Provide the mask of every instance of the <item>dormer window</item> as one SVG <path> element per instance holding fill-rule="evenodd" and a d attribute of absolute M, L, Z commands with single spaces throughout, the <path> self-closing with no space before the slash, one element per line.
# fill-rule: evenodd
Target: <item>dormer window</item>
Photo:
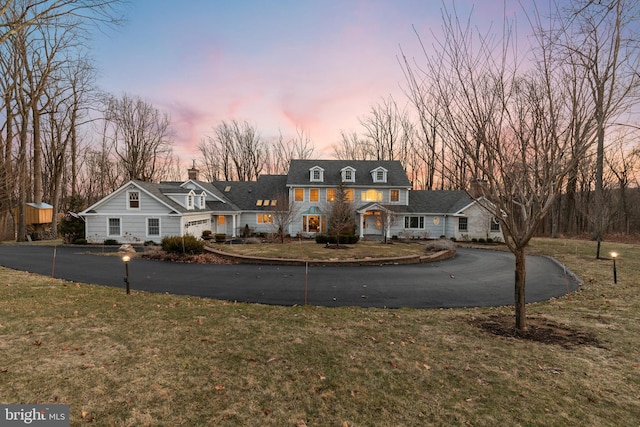
<path fill-rule="evenodd" d="M 192 190 L 187 196 L 187 209 L 192 210 L 190 209 L 194 209 L 194 202 L 195 196 Z"/>
<path fill-rule="evenodd" d="M 206 207 L 206 199 L 204 191 L 199 197 L 199 206 L 202 210 L 203 209 Z"/>
<path fill-rule="evenodd" d="M 318 166 L 314 166 L 314 167 L 310 169 L 310 182 L 323 182 L 323 175 L 324 169 Z"/>
<path fill-rule="evenodd" d="M 342 182 L 355 182 L 355 174 L 356 170 L 352 167 L 348 166 L 342 169 L 341 170 L 341 174 Z"/>
<path fill-rule="evenodd" d="M 382 167 L 378 167 L 378 168 L 372 170 L 371 172 L 372 178 L 374 183 L 386 183 L 387 181 L 387 171 L 386 169 Z"/>

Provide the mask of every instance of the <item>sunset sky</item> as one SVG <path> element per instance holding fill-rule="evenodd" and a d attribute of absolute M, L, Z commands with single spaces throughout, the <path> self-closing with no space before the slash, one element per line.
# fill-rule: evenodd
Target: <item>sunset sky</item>
<path fill-rule="evenodd" d="M 212 0 L 134 0 L 124 9 L 128 21 L 123 27 L 98 34 L 93 43 L 93 52 L 99 72 L 98 86 L 115 95 L 129 94 L 139 96 L 170 115 L 175 137 L 175 151 L 185 163 L 199 156 L 196 144 L 223 120 L 246 120 L 255 125 L 264 139 L 276 137 L 280 130 L 285 137 L 295 135 L 297 126 L 308 133 L 316 148 L 316 157 L 331 158 L 331 146 L 339 141 L 340 130 L 361 132 L 358 117 L 366 116 L 373 105 L 391 94 L 402 105 L 405 101 L 401 88 L 405 81 L 398 60 L 401 46 L 407 56 L 421 57 L 414 26 L 428 47 L 435 40 L 431 34 L 440 29 L 442 1 L 436 0 L 240 0 L 236 1 Z M 504 0 L 476 0 L 472 19 L 480 25 L 501 25 Z M 455 4 L 460 16 L 468 17 L 474 2 L 457 0 Z M 517 1 L 506 0 L 516 9 Z"/>

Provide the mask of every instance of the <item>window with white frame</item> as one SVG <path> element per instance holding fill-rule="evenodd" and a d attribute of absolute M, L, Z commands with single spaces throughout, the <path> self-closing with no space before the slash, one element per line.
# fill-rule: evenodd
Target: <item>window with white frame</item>
<path fill-rule="evenodd" d="M 390 202 L 399 202 L 399 197 L 400 191 L 396 189 L 392 189 L 391 191 L 390 189 Z"/>
<path fill-rule="evenodd" d="M 342 169 L 341 170 L 341 174 L 342 182 L 355 182 L 355 174 L 356 170 L 353 168 L 349 166 L 346 167 Z"/>
<path fill-rule="evenodd" d="M 424 229 L 424 217 L 422 216 L 405 216 L 405 229 Z"/>
<path fill-rule="evenodd" d="M 361 192 L 361 200 L 364 202 L 369 202 L 382 201 L 382 192 L 374 189 L 369 189 L 369 190 Z"/>
<path fill-rule="evenodd" d="M 336 197 L 336 190 L 334 189 L 327 189 L 326 196 L 327 203 L 328 202 L 334 202 Z"/>
<path fill-rule="evenodd" d="M 309 201 L 314 202 L 318 202 L 319 198 L 319 190 L 317 189 L 310 189 L 309 192 Z"/>
<path fill-rule="evenodd" d="M 387 181 L 387 171 L 384 167 L 379 167 L 371 171 L 373 181 L 376 183 L 386 183 Z"/>
<path fill-rule="evenodd" d="M 323 170 L 320 166 L 316 166 L 310 169 L 310 181 L 313 182 L 323 182 Z"/>
<path fill-rule="evenodd" d="M 147 236 L 152 237 L 156 237 L 160 236 L 160 218 L 147 218 Z"/>
<path fill-rule="evenodd" d="M 461 217 L 459 218 L 458 219 L 458 230 L 461 231 L 468 231 L 468 219 L 465 217 Z"/>
<path fill-rule="evenodd" d="M 107 223 L 108 221 L 107 228 L 107 235 L 110 236 L 120 236 L 121 234 L 121 219 L 119 218 L 108 218 Z"/>
<path fill-rule="evenodd" d="M 272 214 L 258 214 L 257 219 L 258 224 L 272 224 L 273 222 L 273 218 Z"/>
<path fill-rule="evenodd" d="M 206 198 L 204 193 L 199 196 L 199 199 L 200 197 L 199 206 L 202 210 L 203 209 L 206 207 Z"/>
<path fill-rule="evenodd" d="M 300 188 L 296 188 L 294 191 L 294 199 L 296 202 L 300 202 L 304 201 L 304 189 Z"/>
<path fill-rule="evenodd" d="M 194 195 L 193 193 L 189 193 L 187 196 L 187 209 L 194 209 Z"/>
<path fill-rule="evenodd" d="M 490 230 L 492 232 L 499 232 L 500 230 L 500 223 L 495 217 L 491 219 Z"/>
<path fill-rule="evenodd" d="M 131 190 L 133 191 L 127 191 L 127 208 L 130 209 L 139 209 L 140 207 L 140 195 L 139 191 L 135 191 Z"/>

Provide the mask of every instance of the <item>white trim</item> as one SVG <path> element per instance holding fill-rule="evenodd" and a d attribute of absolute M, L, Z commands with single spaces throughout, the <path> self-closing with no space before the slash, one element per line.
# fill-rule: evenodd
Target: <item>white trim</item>
<path fill-rule="evenodd" d="M 313 167 L 309 169 L 309 182 L 324 182 L 324 170 L 322 167 L 318 166 L 313 166 Z M 318 178 L 313 177 L 315 176 L 314 172 L 318 172 Z"/>
<path fill-rule="evenodd" d="M 346 166 L 340 170 L 341 174 L 341 181 L 344 182 L 348 182 L 355 183 L 356 181 L 356 169 L 351 166 Z M 350 172 L 351 176 L 350 178 L 347 178 L 347 172 Z"/>
<path fill-rule="evenodd" d="M 155 217 L 147 217 L 145 223 L 145 233 L 146 237 L 151 238 L 157 237 L 158 238 L 162 237 L 162 224 L 161 217 L 153 216 Z M 157 219 L 158 221 L 158 233 L 157 235 L 153 235 L 149 234 L 149 220 L 151 220 L 152 219 Z"/>
<path fill-rule="evenodd" d="M 107 238 L 116 237 L 122 237 L 122 233 L 123 225 L 122 217 L 110 216 L 106 216 L 106 230 L 105 235 Z M 113 219 L 117 219 L 119 222 L 119 234 L 111 234 L 110 231 L 110 220 Z"/>
<path fill-rule="evenodd" d="M 371 172 L 372 179 L 374 183 L 387 183 L 387 175 L 388 171 L 385 167 L 380 166 L 373 169 L 369 172 Z M 379 173 L 382 172 L 382 177 L 380 180 L 378 177 L 378 173 Z"/>
<path fill-rule="evenodd" d="M 125 195 L 125 209 L 128 210 L 141 210 L 141 206 L 140 195 L 141 193 L 139 189 L 127 189 Z M 131 200 L 130 195 L 134 193 L 137 193 L 137 197 L 138 207 L 131 207 Z"/>

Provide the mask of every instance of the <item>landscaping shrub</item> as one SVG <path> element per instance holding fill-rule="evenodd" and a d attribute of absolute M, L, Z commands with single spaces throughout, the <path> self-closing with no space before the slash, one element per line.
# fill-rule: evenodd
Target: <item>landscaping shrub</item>
<path fill-rule="evenodd" d="M 485 238 L 479 238 L 478 241 L 480 243 L 486 243 L 486 242 Z"/>
<path fill-rule="evenodd" d="M 477 243 L 478 241 L 478 239 L 477 238 L 473 238 L 470 240 L 474 243 Z"/>
<path fill-rule="evenodd" d="M 113 239 L 107 239 L 105 240 L 104 240 L 103 244 L 107 246 L 112 246 L 119 245 L 119 242 L 117 240 Z"/>
<path fill-rule="evenodd" d="M 73 243 L 77 240 L 83 238 L 85 234 L 85 225 L 84 221 L 80 218 L 76 218 L 71 215 L 65 215 L 60 221 L 58 225 L 58 234 L 62 236 L 65 243 Z"/>
<path fill-rule="evenodd" d="M 168 236 L 163 238 L 161 245 L 163 250 L 168 253 L 187 254 L 193 255 L 204 253 L 204 242 L 195 238 L 194 236 L 187 235 L 185 236 Z"/>
<path fill-rule="evenodd" d="M 80 238 L 73 241 L 73 243 L 77 245 L 86 245 L 88 243 L 86 239 L 82 238 Z"/>
<path fill-rule="evenodd" d="M 337 244 L 335 236 L 331 236 L 323 234 L 317 234 L 315 238 L 317 244 Z M 339 235 L 339 244 L 356 244 L 359 240 L 359 236 L 355 235 Z"/>
<path fill-rule="evenodd" d="M 434 240 L 430 241 L 425 244 L 425 252 L 437 252 L 445 250 L 456 251 L 456 246 L 453 241 L 447 240 L 441 239 L 443 240 Z"/>
<path fill-rule="evenodd" d="M 493 238 L 487 238 L 486 241 L 488 243 L 493 243 Z"/>
<path fill-rule="evenodd" d="M 215 239 L 216 243 L 221 243 L 225 242 L 226 238 L 226 234 L 222 233 L 217 233 L 219 234 L 215 234 Z"/>
<path fill-rule="evenodd" d="M 157 244 L 152 240 L 148 240 L 144 242 L 144 246 L 154 246 Z"/>

